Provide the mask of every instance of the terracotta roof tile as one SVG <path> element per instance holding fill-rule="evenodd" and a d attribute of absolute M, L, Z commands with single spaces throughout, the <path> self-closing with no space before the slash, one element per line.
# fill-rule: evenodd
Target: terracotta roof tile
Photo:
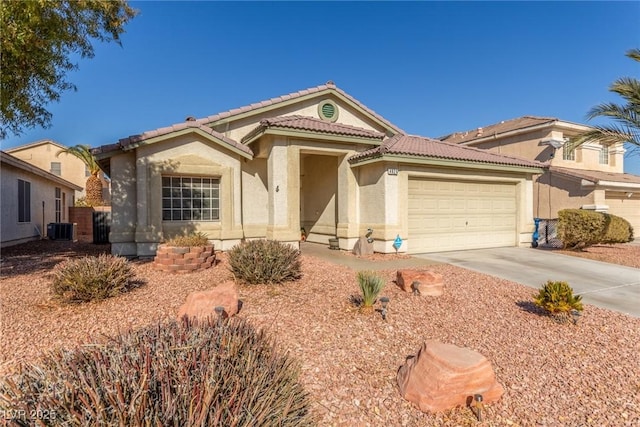
<path fill-rule="evenodd" d="M 528 160 L 512 156 L 501 155 L 489 152 L 489 151 L 418 136 L 398 134 L 392 137 L 387 139 L 379 146 L 359 153 L 351 157 L 349 161 L 353 163 L 370 158 L 375 158 L 387 154 L 415 156 L 420 157 L 435 158 L 466 161 L 493 164 L 541 168 L 546 166 L 542 163 Z"/>
<path fill-rule="evenodd" d="M 374 139 L 382 141 L 385 135 L 381 133 L 349 125 L 324 121 L 316 118 L 298 115 L 293 115 L 289 116 L 284 116 L 268 118 L 261 120 L 259 126 L 250 132 L 243 138 L 242 142 L 249 140 L 261 132 L 269 128 L 280 128 L 302 130 L 332 134 Z"/>
<path fill-rule="evenodd" d="M 252 150 L 248 147 L 233 140 L 214 130 L 195 121 L 188 121 L 162 128 L 145 132 L 141 134 L 131 136 L 119 140 L 117 144 L 104 145 L 91 151 L 95 154 L 99 154 L 120 149 L 124 150 L 133 145 L 155 137 L 161 136 L 189 128 L 198 129 L 222 141 L 226 144 L 250 155 L 253 155 Z"/>
<path fill-rule="evenodd" d="M 558 118 L 548 117 L 525 116 L 504 121 L 484 127 L 480 127 L 470 130 L 460 132 L 456 132 L 438 139 L 454 143 L 462 143 L 471 141 L 493 135 L 499 135 L 503 133 L 527 128 L 539 125 L 558 121 Z"/>
<path fill-rule="evenodd" d="M 202 124 L 207 124 L 239 114 L 275 104 L 319 92 L 333 90 L 348 99 L 359 107 L 373 116 L 378 120 L 394 130 L 402 131 L 396 126 L 342 90 L 337 87 L 332 81 L 325 84 L 276 97 L 246 106 L 223 112 L 196 120 Z"/>
<path fill-rule="evenodd" d="M 626 173 L 618 173 L 602 171 L 588 170 L 582 170 L 554 166 L 550 167 L 550 172 L 556 172 L 565 175 L 587 180 L 596 183 L 603 181 L 607 181 L 628 184 L 640 184 L 640 176 Z"/>

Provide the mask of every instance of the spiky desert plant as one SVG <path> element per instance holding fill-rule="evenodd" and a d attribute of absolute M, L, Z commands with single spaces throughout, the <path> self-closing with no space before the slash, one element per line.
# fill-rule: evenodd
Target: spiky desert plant
<path fill-rule="evenodd" d="M 121 334 L 109 340 L 88 343 L 72 350 L 58 349 L 48 354 L 39 365 L 27 365 L 17 374 L 0 381 L 0 407 L 8 413 L 25 414 L 39 413 L 54 414 L 54 419 L 38 418 L 38 425 L 65 426 L 261 426 L 304 427 L 314 425 L 308 395 L 298 380 L 299 368 L 297 363 L 275 347 L 273 341 L 262 331 L 258 332 L 243 319 L 234 318 L 220 323 L 213 319 L 198 322 L 185 319 L 158 324 Z"/>
<path fill-rule="evenodd" d="M 572 287 L 567 282 L 561 281 L 553 281 L 549 280 L 542 286 L 537 295 L 534 295 L 534 303 L 545 310 L 552 315 L 557 316 L 565 315 L 569 316 L 572 310 L 583 311 L 583 305 L 581 301 L 582 297 L 578 295 L 574 295 Z"/>
<path fill-rule="evenodd" d="M 228 257 L 231 269 L 237 278 L 249 284 L 275 284 L 295 280 L 301 277 L 301 270 L 300 251 L 284 243 L 271 240 L 254 240 L 243 242 L 233 247 L 228 253 Z"/>
<path fill-rule="evenodd" d="M 361 291 L 362 297 L 360 311 L 365 312 L 369 312 L 373 311 L 373 306 L 379 294 L 383 288 L 385 283 L 383 279 L 371 271 L 359 271 L 357 275 L 357 279 Z"/>
<path fill-rule="evenodd" d="M 126 258 L 110 255 L 102 254 L 98 256 L 88 256 L 81 258 L 67 260 L 57 265 L 53 270 L 51 288 L 53 294 L 67 302 L 84 302 L 108 298 L 129 290 L 135 286 L 134 273 L 129 262 Z"/>

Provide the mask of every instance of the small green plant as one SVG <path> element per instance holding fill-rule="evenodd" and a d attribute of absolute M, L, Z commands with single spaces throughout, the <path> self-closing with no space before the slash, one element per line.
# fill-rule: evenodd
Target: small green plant
<path fill-rule="evenodd" d="M 361 307 L 361 311 L 366 312 L 373 311 L 373 306 L 379 294 L 383 288 L 385 283 L 383 279 L 371 271 L 359 271 L 357 277 L 362 296 Z"/>
<path fill-rule="evenodd" d="M 108 298 L 129 290 L 135 286 L 134 275 L 129 262 L 125 258 L 103 254 L 98 256 L 89 256 L 81 258 L 67 260 L 57 265 L 52 272 L 52 278 L 51 289 L 54 295 L 67 302 L 84 302 Z"/>
<path fill-rule="evenodd" d="M 170 239 L 165 243 L 170 246 L 188 247 L 205 246 L 209 244 L 208 239 L 206 235 L 200 232 L 196 232 L 188 235 L 182 236 L 177 236 Z"/>
<path fill-rule="evenodd" d="M 228 253 L 228 257 L 231 269 L 237 278 L 249 284 L 276 284 L 299 279 L 302 275 L 301 270 L 300 251 L 287 244 L 271 240 L 253 240 L 243 242 L 233 247 Z"/>
<path fill-rule="evenodd" d="M 305 427 L 314 425 L 315 421 L 310 411 L 310 398 L 299 382 L 299 365 L 275 347 L 272 339 L 267 337 L 263 331 L 258 332 L 242 319 L 233 318 L 220 324 L 214 318 L 198 322 L 185 319 L 158 324 L 121 334 L 106 341 L 88 343 L 71 350 L 57 349 L 46 355 L 40 364 L 23 366 L 20 372 L 0 381 L 0 406 L 6 413 L 25 414 L 41 413 L 54 414 L 53 418 L 39 418 L 38 425 L 65 426 L 236 426 L 240 427 L 259 426 Z M 23 425 L 33 425 L 26 421 Z"/>
<path fill-rule="evenodd" d="M 583 311 L 583 306 L 581 300 L 581 296 L 573 294 L 573 290 L 566 281 L 547 281 L 539 291 L 538 295 L 534 295 L 534 303 L 545 310 L 553 316 L 564 315 L 569 316 L 572 310 Z"/>

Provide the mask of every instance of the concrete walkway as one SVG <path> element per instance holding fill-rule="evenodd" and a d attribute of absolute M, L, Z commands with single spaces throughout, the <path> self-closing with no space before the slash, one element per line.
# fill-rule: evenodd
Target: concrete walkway
<path fill-rule="evenodd" d="M 363 270 L 369 270 L 373 271 L 382 270 L 393 270 L 409 268 L 417 268 L 431 265 L 442 264 L 442 262 L 423 258 L 414 257 L 403 259 L 397 259 L 381 261 L 373 261 L 357 257 L 343 252 L 339 250 L 330 250 L 327 245 L 305 242 L 301 242 L 300 247 L 301 254 L 310 255 L 323 260 L 337 264 L 344 265 L 356 271 Z"/>
<path fill-rule="evenodd" d="M 547 280 L 566 281 L 571 285 L 575 292 L 583 296 L 583 301 L 586 303 L 640 317 L 640 269 L 633 268 L 560 254 L 538 249 L 524 248 L 497 248 L 488 249 L 435 253 L 416 255 L 420 258 L 446 263 L 503 278 L 539 289 Z"/>

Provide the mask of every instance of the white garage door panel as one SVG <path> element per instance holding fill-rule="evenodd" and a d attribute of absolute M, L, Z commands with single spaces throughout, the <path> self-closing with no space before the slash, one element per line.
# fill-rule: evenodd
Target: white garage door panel
<path fill-rule="evenodd" d="M 414 253 L 507 246 L 514 246 L 516 241 L 516 193 L 514 184 L 496 183 L 487 183 L 409 179 L 408 214 L 409 251 Z"/>
<path fill-rule="evenodd" d="M 627 193 L 606 193 L 606 199 L 605 203 L 609 206 L 608 212 L 626 219 L 630 222 L 634 229 L 634 235 L 637 240 L 640 240 L 640 194 L 634 193 L 631 197 L 627 197 Z"/>

